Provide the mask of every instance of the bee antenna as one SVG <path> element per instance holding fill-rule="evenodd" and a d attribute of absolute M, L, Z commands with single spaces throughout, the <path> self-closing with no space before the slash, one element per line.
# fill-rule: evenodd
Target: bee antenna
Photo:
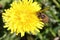
<path fill-rule="evenodd" d="M 47 7 L 42 10 L 40 10 L 40 14 L 41 13 L 49 9 L 51 7 Z"/>

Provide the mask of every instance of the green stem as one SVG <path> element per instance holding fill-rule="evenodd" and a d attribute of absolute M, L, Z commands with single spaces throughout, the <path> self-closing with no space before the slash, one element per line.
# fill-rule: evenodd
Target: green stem
<path fill-rule="evenodd" d="M 56 5 L 59 9 L 60 8 L 60 4 L 55 0 L 52 1 L 56 4 Z"/>

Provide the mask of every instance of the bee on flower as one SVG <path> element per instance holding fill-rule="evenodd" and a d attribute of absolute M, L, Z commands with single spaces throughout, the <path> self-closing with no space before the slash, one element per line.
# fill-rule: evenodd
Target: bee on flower
<path fill-rule="evenodd" d="M 37 3 L 39 2 L 34 1 L 33 3 L 33 0 L 15 0 L 11 3 L 11 7 L 10 8 L 5 10 L 5 13 L 2 14 L 3 20 L 4 24 L 5 22 L 4 28 L 7 28 L 7 30 L 11 30 L 11 33 L 16 33 L 17 36 L 20 32 L 21 33 L 21 37 L 23 37 L 25 34 L 25 32 L 29 34 L 31 33 L 31 34 L 35 35 L 39 32 L 41 31 L 38 29 L 42 29 L 44 26 L 44 24 L 41 20 L 43 19 L 39 19 L 36 14 L 37 11 L 41 10 L 40 4 Z M 17 3 L 17 1 L 18 1 L 18 2 Z"/>

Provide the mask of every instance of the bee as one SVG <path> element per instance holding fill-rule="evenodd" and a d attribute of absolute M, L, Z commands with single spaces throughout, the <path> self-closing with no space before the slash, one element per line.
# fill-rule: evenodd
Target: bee
<path fill-rule="evenodd" d="M 0 3 L 0 11 L 3 7 Z"/>
<path fill-rule="evenodd" d="M 41 17 L 42 20 L 41 21 L 45 23 L 48 23 L 49 19 L 47 15 L 42 12 L 45 11 L 49 8 L 46 8 L 42 10 L 37 12 L 37 15 L 40 20 Z"/>

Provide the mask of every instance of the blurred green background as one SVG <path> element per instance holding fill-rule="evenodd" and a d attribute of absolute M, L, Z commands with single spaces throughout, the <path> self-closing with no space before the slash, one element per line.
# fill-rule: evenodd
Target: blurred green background
<path fill-rule="evenodd" d="M 60 0 L 37 0 L 37 2 L 41 4 L 42 9 L 49 7 L 50 8 L 46 11 L 43 12 L 49 17 L 49 22 L 45 24 L 45 27 L 39 31 L 41 32 L 36 35 L 30 35 L 26 33 L 24 37 L 21 38 L 20 35 L 16 36 L 14 32 L 14 34 L 10 34 L 9 30 L 8 32 L 6 28 L 3 28 L 4 22 L 3 24 L 2 17 L 2 11 L 3 13 L 4 9 L 8 9 L 9 8 L 11 3 L 12 3 L 13 0 L 0 0 L 0 40 L 60 40 Z"/>

